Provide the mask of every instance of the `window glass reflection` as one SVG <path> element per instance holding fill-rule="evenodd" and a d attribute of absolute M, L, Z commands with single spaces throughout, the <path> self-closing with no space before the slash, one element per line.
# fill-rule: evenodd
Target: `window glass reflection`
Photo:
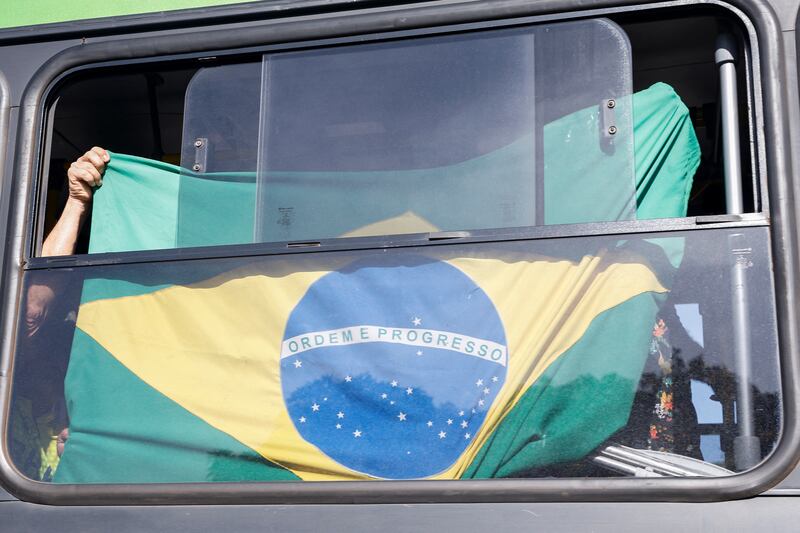
<path fill-rule="evenodd" d="M 370 479 L 456 479 L 506 477 L 651 475 L 670 476 L 720 475 L 744 469 L 735 444 L 743 431 L 736 405 L 752 404 L 759 461 L 771 452 L 780 431 L 780 400 L 767 229 L 693 231 L 674 236 L 596 237 L 344 252 L 306 253 L 258 258 L 199 260 L 36 271 L 26 274 L 27 320 L 22 324 L 15 362 L 10 446 L 15 464 L 32 479 L 49 479 L 56 466 L 46 458 L 62 429 L 70 429 L 53 481 L 75 483 Z M 753 340 L 746 399 L 737 383 L 743 374 L 732 335 L 731 253 L 729 234 L 751 250 L 746 276 L 746 324 Z"/>

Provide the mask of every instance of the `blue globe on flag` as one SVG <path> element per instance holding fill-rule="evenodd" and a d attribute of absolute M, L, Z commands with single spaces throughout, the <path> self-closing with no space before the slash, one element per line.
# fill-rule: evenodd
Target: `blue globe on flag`
<path fill-rule="evenodd" d="M 341 270 L 328 273 L 313 284 L 289 316 L 281 349 L 281 382 L 285 404 L 299 435 L 335 461 L 355 471 L 378 478 L 409 479 L 432 476 L 448 469 L 475 439 L 497 394 L 505 381 L 508 358 L 504 329 L 495 307 L 485 292 L 460 270 L 444 261 L 405 257 L 397 264 L 386 258 L 361 260 Z"/>

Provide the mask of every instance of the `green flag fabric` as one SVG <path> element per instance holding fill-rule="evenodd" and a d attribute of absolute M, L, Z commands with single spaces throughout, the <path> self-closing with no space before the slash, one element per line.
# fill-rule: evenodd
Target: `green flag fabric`
<path fill-rule="evenodd" d="M 452 166 L 425 170 L 370 172 L 287 172 L 268 175 L 260 193 L 255 173 L 223 173 L 199 174 L 165 163 L 123 154 L 113 154 L 102 187 L 95 192 L 90 249 L 92 253 L 289 240 L 303 240 L 359 235 L 473 229 L 535 225 L 534 202 L 520 200 L 534 198 L 534 144 L 532 136 L 526 136 L 499 150 Z M 635 180 L 614 173 L 625 167 L 618 160 L 625 152 L 613 157 L 602 155 L 595 131 L 574 126 L 592 118 L 595 109 L 581 110 L 545 126 L 545 223 L 552 224 L 684 216 L 694 172 L 699 162 L 699 148 L 685 106 L 669 85 L 658 84 L 633 96 L 635 165 Z M 572 137 L 570 144 L 549 140 Z M 636 213 L 627 212 L 635 197 Z"/>
<path fill-rule="evenodd" d="M 433 247 L 417 252 L 311 254 L 307 257 L 204 261 L 150 266 L 124 265 L 85 280 L 65 388 L 70 418 L 70 437 L 54 480 L 64 483 L 456 478 L 514 477 L 536 468 L 583 457 L 626 423 L 645 359 L 655 314 L 669 287 L 682 247 L 679 237 L 656 243 L 633 239 Z M 254 174 L 196 176 L 169 165 L 115 153 L 95 198 L 90 248 L 94 252 L 240 243 L 273 239 L 285 224 L 256 222 L 260 200 Z M 636 217 L 683 217 L 699 152 L 686 108 L 668 85 L 659 84 L 634 96 Z M 458 215 L 443 215 L 424 205 L 407 214 L 401 200 L 383 210 L 341 217 L 331 229 L 331 237 L 391 227 L 457 229 Z M 529 138 L 462 166 L 461 172 L 475 188 L 484 169 L 495 167 L 517 197 L 531 168 Z M 612 198 L 610 204 L 587 213 L 589 202 L 575 200 L 582 212 L 560 212 L 558 223 L 597 220 L 599 216 L 624 216 L 626 199 Z M 547 203 L 569 206 L 568 188 L 546 188 Z M 488 205 L 510 202 L 504 191 L 487 191 Z M 579 112 L 545 128 L 555 131 L 580 117 Z M 504 217 L 500 211 L 484 213 L 486 225 Z M 287 185 L 279 201 L 298 197 Z M 522 209 L 514 213 L 521 225 L 531 213 Z M 402 176 L 422 183 L 432 174 Z M 442 178 L 449 188 L 459 174 Z M 305 183 L 322 176 L 294 176 Z"/>

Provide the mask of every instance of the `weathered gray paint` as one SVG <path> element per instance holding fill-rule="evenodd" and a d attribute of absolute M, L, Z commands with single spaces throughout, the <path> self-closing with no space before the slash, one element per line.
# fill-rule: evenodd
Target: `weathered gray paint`
<path fill-rule="evenodd" d="M 3 533 L 54 531 L 61 533 L 153 532 L 174 533 L 190 531 L 200 533 L 267 531 L 304 533 L 381 531 L 397 533 L 429 531 L 462 533 L 491 531 L 569 533 L 588 531 L 596 533 L 621 533 L 625 532 L 674 533 L 750 531 L 784 533 L 797 530 L 800 507 L 796 498 L 763 497 L 744 501 L 699 504 L 615 503 L 485 504 L 351 505 L 252 506 L 88 507 L 58 508 L 18 502 L 0 503 L 0 522 Z"/>

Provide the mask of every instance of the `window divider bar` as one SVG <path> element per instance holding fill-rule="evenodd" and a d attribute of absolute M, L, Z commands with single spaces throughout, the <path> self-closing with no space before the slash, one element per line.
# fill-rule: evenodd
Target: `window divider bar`
<path fill-rule="evenodd" d="M 769 218 L 760 213 L 747 213 L 731 219 L 708 221 L 698 221 L 692 217 L 682 218 L 603 222 L 542 226 L 536 226 L 455 232 L 424 233 L 332 239 L 315 241 L 254 243 L 248 244 L 85 254 L 69 256 L 29 257 L 24 262 L 24 269 L 32 270 L 173 261 L 280 255 L 298 253 L 316 253 L 334 251 L 346 251 L 484 243 L 511 241 L 590 237 L 616 237 L 628 234 L 655 233 L 769 225 Z"/>
<path fill-rule="evenodd" d="M 739 214 L 744 213 L 742 183 L 742 173 L 740 156 L 738 102 L 736 67 L 737 46 L 733 35 L 729 33 L 721 33 L 717 38 L 716 45 L 715 60 L 719 70 L 721 106 L 723 155 L 727 214 Z"/>
<path fill-rule="evenodd" d="M 739 370 L 737 382 L 736 406 L 739 433 L 734 439 L 734 456 L 737 469 L 750 469 L 758 463 L 760 455 L 760 441 L 755 432 L 755 418 L 752 411 L 754 400 L 751 388 L 751 340 L 746 326 L 748 314 L 747 272 L 749 261 L 747 256 L 749 251 L 740 234 L 731 235 L 729 245 L 732 256 L 731 268 L 732 312 L 734 323 L 734 351 Z M 718 36 L 716 42 L 715 62 L 719 68 L 723 155 L 727 213 L 733 215 L 744 213 L 740 151 L 736 62 L 738 50 L 735 37 L 726 31 Z"/>

